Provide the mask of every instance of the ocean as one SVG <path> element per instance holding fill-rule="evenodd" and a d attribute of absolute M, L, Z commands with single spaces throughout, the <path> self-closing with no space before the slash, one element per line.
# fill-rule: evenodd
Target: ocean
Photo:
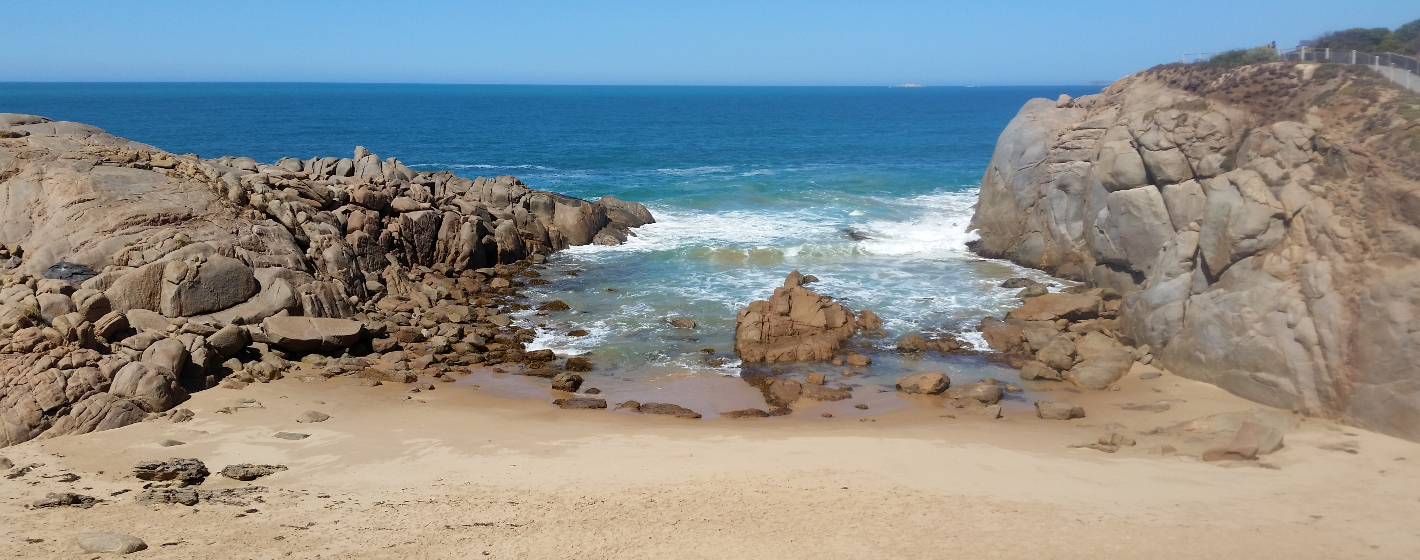
<path fill-rule="evenodd" d="M 581 246 L 552 256 L 543 275 L 554 283 L 529 290 L 534 304 L 556 297 L 571 305 L 571 312 L 543 314 L 527 310 L 517 318 L 542 333 L 530 347 L 586 354 L 607 374 L 629 379 L 682 374 L 737 374 L 740 368 L 732 350 L 735 313 L 750 301 L 766 298 L 792 269 L 820 278 L 812 288 L 855 309 L 871 309 L 886 319 L 887 337 L 856 340 L 853 349 L 873 355 L 879 371 L 942 369 L 977 379 L 993 370 L 979 359 L 935 356 L 903 363 L 890 350 L 900 334 L 963 330 L 1018 303 L 1011 290 L 995 287 L 1005 278 L 1023 275 L 1051 282 L 1038 272 L 979 258 L 965 250 L 975 193 L 1000 132 L 1028 98 L 1095 93 L 1095 87 L 638 87 L 296 84 L 0 84 L 0 112 L 28 113 L 92 124 L 109 132 L 178 153 L 249 156 L 268 163 L 282 157 L 349 156 L 357 144 L 420 170 L 448 169 L 468 177 L 512 174 L 533 187 L 591 199 L 606 195 L 644 203 L 658 219 L 621 247 Z M 677 317 L 697 321 L 696 329 L 676 329 L 667 323 Z M 588 336 L 567 336 L 579 328 Z"/>

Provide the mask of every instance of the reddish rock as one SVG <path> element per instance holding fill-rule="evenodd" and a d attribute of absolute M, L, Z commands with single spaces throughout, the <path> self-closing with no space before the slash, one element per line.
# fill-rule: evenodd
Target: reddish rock
<path fill-rule="evenodd" d="M 738 313 L 735 348 L 744 362 L 775 362 L 830 361 L 857 329 L 853 313 L 845 307 L 802 286 L 803 277 L 796 271 L 790 274 L 781 288 L 776 288 L 769 300 L 753 302 Z"/>

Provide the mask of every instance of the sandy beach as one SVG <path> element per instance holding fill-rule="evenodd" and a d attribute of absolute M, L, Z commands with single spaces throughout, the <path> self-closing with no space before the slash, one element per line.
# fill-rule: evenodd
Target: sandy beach
<path fill-rule="evenodd" d="M 619 412 L 556 409 L 544 399 L 493 397 L 460 381 L 411 395 L 403 385 L 360 386 L 351 378 L 304 383 L 295 375 L 266 384 L 201 392 L 183 405 L 197 413 L 191 422 L 150 421 L 120 429 L 30 442 L 3 450 L 17 466 L 41 464 L 23 476 L 0 481 L 3 555 L 15 558 L 65 558 L 77 533 L 101 530 L 137 535 L 150 545 L 138 558 L 654 558 L 932 558 L 945 556 L 1087 558 L 1412 558 L 1420 553 L 1420 444 L 1304 418 L 1280 451 L 1254 461 L 1204 463 L 1196 454 L 1228 438 L 1208 435 L 1143 435 L 1139 433 L 1219 412 L 1258 407 L 1212 386 L 1168 375 L 1148 382 L 1126 377 L 1119 391 L 1058 394 L 1088 410 L 1087 418 L 1055 422 L 1036 418 L 1028 403 L 1008 400 L 1001 420 L 965 414 L 924 396 L 886 414 L 825 418 L 813 407 L 783 418 L 690 420 Z M 133 498 L 145 483 L 130 474 L 136 461 L 198 457 L 214 472 L 199 489 L 263 486 L 249 504 L 138 505 Z M 1139 443 L 1111 454 L 1066 446 L 1096 440 L 1112 421 Z M 63 490 L 102 498 L 93 508 L 29 509 L 32 501 Z M 237 463 L 282 464 L 290 469 L 247 483 L 215 474 Z M 733 391 L 737 378 L 697 380 L 694 389 Z M 1166 412 L 1127 411 L 1122 404 L 1170 401 Z M 294 422 L 306 409 L 328 413 L 331 419 L 314 425 Z M 500 381 L 505 392 L 536 381 L 516 377 Z M 281 431 L 310 434 L 298 442 L 271 437 Z M 1162 443 L 1178 447 L 1174 455 L 1150 454 Z M 260 402 L 224 415 L 241 398 Z M 60 483 L 61 472 L 80 476 Z M 168 438 L 185 444 L 162 447 Z"/>

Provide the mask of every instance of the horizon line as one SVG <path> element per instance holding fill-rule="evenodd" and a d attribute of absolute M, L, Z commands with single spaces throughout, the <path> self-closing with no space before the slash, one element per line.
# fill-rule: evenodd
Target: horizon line
<path fill-rule="evenodd" d="M 0 84 L 132 84 L 209 85 L 226 84 L 275 85 L 394 85 L 457 86 L 545 87 L 705 87 L 709 88 L 718 87 L 730 88 L 745 87 L 786 88 L 878 88 L 901 89 L 1004 87 L 1023 87 L 1100 86 L 1115 83 L 1101 80 L 1079 83 L 1003 84 L 982 84 L 938 85 L 912 84 L 905 83 L 897 84 L 846 85 L 820 84 L 609 84 L 480 82 L 404 82 L 312 81 L 239 81 L 203 80 L 46 80 L 37 81 L 17 80 L 0 80 Z"/>

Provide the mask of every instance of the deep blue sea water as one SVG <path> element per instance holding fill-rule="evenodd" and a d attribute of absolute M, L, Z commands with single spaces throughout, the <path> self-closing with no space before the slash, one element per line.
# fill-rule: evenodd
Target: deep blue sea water
<path fill-rule="evenodd" d="M 622 247 L 578 247 L 555 256 L 546 277 L 557 281 L 533 296 L 563 298 L 575 311 L 546 317 L 528 314 L 525 323 L 546 325 L 536 345 L 571 352 L 592 352 L 596 360 L 630 376 L 691 371 L 735 372 L 732 348 L 735 310 L 767 295 L 794 268 L 822 279 L 815 288 L 855 309 L 870 308 L 886 318 L 890 337 L 860 345 L 889 347 L 898 334 L 958 327 L 1011 304 L 1011 291 L 993 287 L 1003 278 L 1028 272 L 970 255 L 964 247 L 974 194 L 1002 129 L 1028 98 L 1095 93 L 1084 86 L 944 88 L 797 87 L 630 87 L 283 84 L 0 84 L 0 110 L 82 122 L 177 153 L 248 156 L 270 163 L 281 157 L 349 156 L 357 144 L 421 170 L 449 169 L 466 176 L 516 174 L 530 186 L 593 199 L 607 194 L 645 203 L 659 219 Z M 669 328 L 665 320 L 689 316 L 701 325 L 693 331 Z M 565 337 L 575 327 L 591 331 L 588 337 Z"/>

